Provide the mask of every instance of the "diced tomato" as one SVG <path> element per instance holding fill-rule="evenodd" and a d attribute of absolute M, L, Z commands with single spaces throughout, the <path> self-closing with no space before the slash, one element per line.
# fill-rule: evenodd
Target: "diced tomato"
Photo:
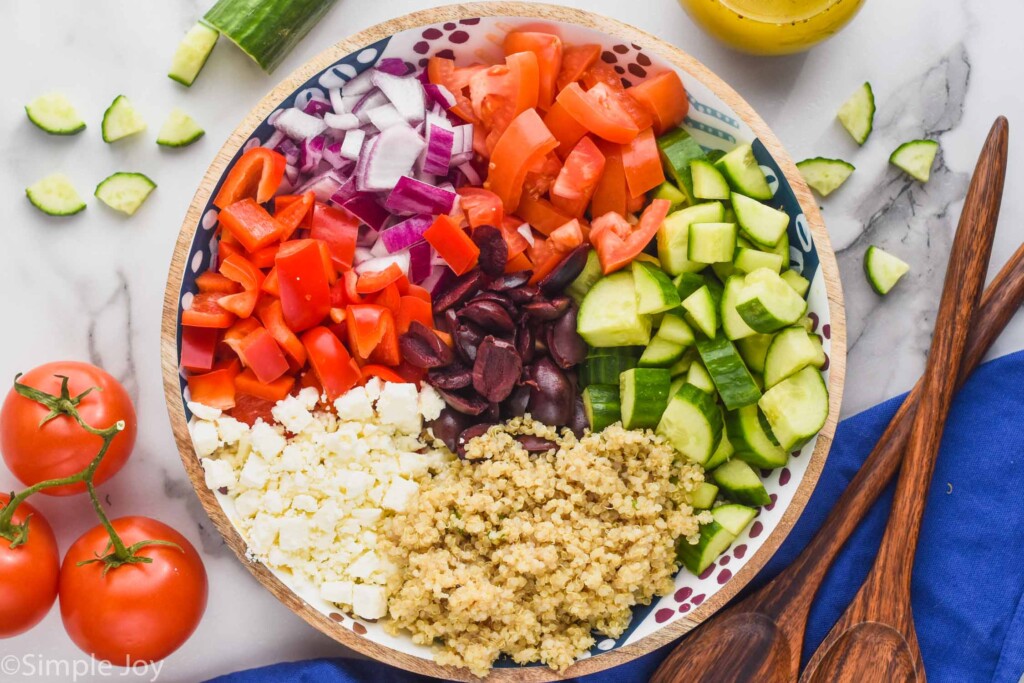
<path fill-rule="evenodd" d="M 399 309 L 396 316 L 396 328 L 399 335 L 406 333 L 412 321 L 418 321 L 430 329 L 434 327 L 433 313 L 431 303 L 415 296 L 402 296 L 400 300 Z"/>
<path fill-rule="evenodd" d="M 235 404 L 235 394 L 234 377 L 238 373 L 226 368 L 199 375 L 190 376 L 187 380 L 191 401 L 223 410 L 231 409 Z"/>
<path fill-rule="evenodd" d="M 181 320 L 183 326 L 210 328 L 229 328 L 236 319 L 235 315 L 221 307 L 217 302 L 223 295 L 211 292 L 202 292 L 195 295 L 188 310 L 182 311 Z"/>
<path fill-rule="evenodd" d="M 211 270 L 204 272 L 196 277 L 196 284 L 200 292 L 207 292 L 219 294 L 228 294 L 235 293 L 241 290 L 241 286 L 235 282 L 215 271 Z"/>
<path fill-rule="evenodd" d="M 659 135 L 680 124 L 688 113 L 689 103 L 686 91 L 678 75 L 673 69 L 653 77 L 627 90 L 628 94 L 638 101 L 652 117 L 655 132 Z"/>
<path fill-rule="evenodd" d="M 463 92 L 472 74 L 456 68 L 454 60 L 435 56 L 429 59 L 427 69 L 428 77 L 431 83 L 444 86 L 456 97 L 456 104 L 449 111 L 468 122 L 476 123 L 476 118 L 470 100 Z"/>
<path fill-rule="evenodd" d="M 507 216 L 500 227 L 504 239 L 506 243 L 508 254 L 507 259 L 511 259 L 522 253 L 530 246 L 528 240 L 519 230 L 526 222 L 514 216 Z"/>
<path fill-rule="evenodd" d="M 284 320 L 292 331 L 297 333 L 317 325 L 328 315 L 330 307 L 330 287 L 328 274 L 325 269 L 320 244 L 317 240 L 307 239 L 291 241 L 283 245 L 277 256 L 276 261 Z"/>
<path fill-rule="evenodd" d="M 371 304 L 358 304 L 348 306 L 346 313 L 346 323 L 349 345 L 356 356 L 363 359 L 368 359 L 374 350 L 381 342 L 386 332 L 384 322 L 385 317 L 390 315 L 390 311 L 382 306 Z"/>
<path fill-rule="evenodd" d="M 599 83 L 604 84 L 614 91 L 622 91 L 624 88 L 620 77 L 609 64 L 602 61 L 595 61 L 587 71 L 582 76 L 581 81 L 584 88 L 588 90 L 592 88 Z"/>
<path fill-rule="evenodd" d="M 192 372 L 208 371 L 212 369 L 221 332 L 215 328 L 187 327 L 183 326 L 181 330 L 181 346 L 180 363 L 183 368 Z"/>
<path fill-rule="evenodd" d="M 466 233 L 449 217 L 445 215 L 439 215 L 431 226 L 424 232 L 423 237 L 438 253 L 456 275 L 461 275 L 473 268 L 476 264 L 480 253 L 479 248 Z"/>
<path fill-rule="evenodd" d="M 280 289 L 277 269 L 275 265 L 268 273 L 261 287 L 261 291 L 276 297 L 280 297 Z"/>
<path fill-rule="evenodd" d="M 510 123 L 521 113 L 536 108 L 539 89 L 539 71 L 537 57 L 531 51 L 507 55 L 505 64 L 492 66 L 478 72 L 471 77 L 469 85 L 470 97 L 475 115 L 487 132 L 484 142 L 485 151 L 491 150 Z"/>
<path fill-rule="evenodd" d="M 579 140 L 587 133 L 587 129 L 577 122 L 560 103 L 554 102 L 542 120 L 552 134 L 558 140 L 559 144 L 555 151 L 564 160 Z"/>
<path fill-rule="evenodd" d="M 527 173 L 524 183 L 524 196 L 541 197 L 549 192 L 562 167 L 562 163 L 557 154 L 550 152 L 545 157 L 541 163 Z"/>
<path fill-rule="evenodd" d="M 506 212 L 514 213 L 519 205 L 527 172 L 557 146 L 558 142 L 546 127 L 534 109 L 528 109 L 515 118 L 495 145 L 490 162 L 488 177 L 484 187 L 491 190 L 501 198 Z"/>
<path fill-rule="evenodd" d="M 576 145 L 568 156 L 551 189 L 551 203 L 558 209 L 572 216 L 581 217 L 589 204 L 604 170 L 605 160 L 604 156 L 589 136 L 585 136 Z"/>
<path fill-rule="evenodd" d="M 285 322 L 281 302 L 276 299 L 271 299 L 260 305 L 257 312 L 258 317 L 274 340 L 297 365 L 304 365 L 307 359 L 305 350 L 300 340 Z"/>
<path fill-rule="evenodd" d="M 324 392 L 332 402 L 357 384 L 361 374 L 359 368 L 337 336 L 325 327 L 319 326 L 306 331 L 302 336 L 302 342 L 306 349 L 310 363 Z"/>
<path fill-rule="evenodd" d="M 376 377 L 385 382 L 400 383 L 408 383 L 408 380 L 400 375 L 394 370 L 383 365 L 375 364 L 362 365 L 361 371 L 362 377 L 359 384 L 364 384 L 372 377 Z"/>
<path fill-rule="evenodd" d="M 399 310 L 402 296 L 399 291 L 396 283 L 391 283 L 368 299 L 369 302 L 386 308 L 396 315 Z"/>
<path fill-rule="evenodd" d="M 275 403 L 287 397 L 294 386 L 295 378 L 289 375 L 283 376 L 272 382 L 268 383 L 261 382 L 256 376 L 251 369 L 246 369 L 234 378 L 235 388 L 237 393 L 264 399 Z"/>
<path fill-rule="evenodd" d="M 467 218 L 469 225 L 473 228 L 483 225 L 500 226 L 503 220 L 504 212 L 501 200 L 495 193 L 482 188 L 466 186 L 458 189 L 457 193 L 460 198 L 460 205 Z"/>
<path fill-rule="evenodd" d="M 596 218 L 610 212 L 625 215 L 627 211 L 627 204 L 629 197 L 622 157 L 622 149 L 620 145 L 603 141 L 598 141 L 598 146 L 605 157 L 605 164 L 604 171 L 594 193 L 591 208 L 591 216 Z"/>
<path fill-rule="evenodd" d="M 274 217 L 282 227 L 281 241 L 287 241 L 299 227 L 311 228 L 310 218 L 316 195 L 311 191 L 298 195 L 279 196 L 275 198 L 274 209 Z"/>
<path fill-rule="evenodd" d="M 585 92 L 578 84 L 572 83 L 559 93 L 557 100 L 573 118 L 588 130 L 599 137 L 612 142 L 625 143 L 629 142 L 639 134 L 640 130 L 622 104 L 622 98 L 605 84 L 600 82 Z"/>
<path fill-rule="evenodd" d="M 252 199 L 261 204 L 270 200 L 279 187 L 283 177 L 286 165 L 285 157 L 276 151 L 261 147 L 256 147 L 243 153 L 233 165 L 213 201 L 214 205 L 222 210 L 235 203 L 245 199 Z"/>
<path fill-rule="evenodd" d="M 535 55 L 538 65 L 539 85 L 537 105 L 543 110 L 547 110 L 553 102 L 556 89 L 556 81 L 561 68 L 562 56 L 562 43 L 559 37 L 550 33 L 527 31 L 518 31 L 507 34 L 504 44 L 506 54 L 529 51 Z"/>
<path fill-rule="evenodd" d="M 235 405 L 229 412 L 230 416 L 250 426 L 254 425 L 259 419 L 269 424 L 273 423 L 272 410 L 277 401 L 258 397 L 238 391 L 235 398 Z"/>
<path fill-rule="evenodd" d="M 582 244 L 584 240 L 583 230 L 578 220 L 574 219 L 552 232 L 547 240 L 537 240 L 531 252 L 531 256 L 534 266 L 530 284 L 536 284 L 554 269 L 564 258 L 571 251 Z"/>
<path fill-rule="evenodd" d="M 620 214 L 608 213 L 594 220 L 590 238 L 598 253 L 604 275 L 608 274 L 621 268 L 633 261 L 637 256 L 655 236 L 668 213 L 671 203 L 664 199 L 654 199 L 644 211 L 637 226 L 631 226 Z"/>
<path fill-rule="evenodd" d="M 221 210 L 219 217 L 221 224 L 242 246 L 245 250 L 251 253 L 269 245 L 279 239 L 283 231 L 282 226 L 259 204 L 251 198 L 246 198 L 232 204 Z"/>
<path fill-rule="evenodd" d="M 384 270 L 371 272 L 367 272 L 360 274 L 357 281 L 356 290 L 360 295 L 374 293 L 382 290 L 395 282 L 403 276 L 401 268 L 397 263 L 391 263 Z"/>
<path fill-rule="evenodd" d="M 584 74 L 599 58 L 601 51 L 600 45 L 594 44 L 571 45 L 564 48 L 561 66 L 556 82 L 557 90 L 561 90 L 571 83 L 578 82 Z"/>
<path fill-rule="evenodd" d="M 665 177 L 653 128 L 645 128 L 634 140 L 622 146 L 622 161 L 628 189 L 631 197 L 637 197 L 655 188 L 665 181 Z"/>
<path fill-rule="evenodd" d="M 289 365 L 277 343 L 265 328 L 259 326 L 249 334 L 239 343 L 239 356 L 261 382 L 268 383 L 275 381 L 288 371 Z"/>
<path fill-rule="evenodd" d="M 517 210 L 517 214 L 533 228 L 546 235 L 570 221 L 573 217 L 560 211 L 545 199 L 524 196 Z"/>
<path fill-rule="evenodd" d="M 645 194 L 641 194 L 634 197 L 630 197 L 627 201 L 627 214 L 632 215 L 640 212 L 645 206 L 647 199 Z"/>
<path fill-rule="evenodd" d="M 317 202 L 313 208 L 310 234 L 311 238 L 323 241 L 327 246 L 332 262 L 337 270 L 342 271 L 351 268 L 355 252 L 359 226 L 359 220 L 346 211 Z"/>

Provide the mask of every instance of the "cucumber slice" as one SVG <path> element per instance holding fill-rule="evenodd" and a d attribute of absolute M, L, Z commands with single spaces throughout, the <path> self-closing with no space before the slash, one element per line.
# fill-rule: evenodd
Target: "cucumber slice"
<path fill-rule="evenodd" d="M 771 388 L 783 380 L 815 362 L 818 357 L 820 346 L 816 346 L 805 329 L 800 326 L 794 326 L 782 330 L 776 334 L 769 348 L 765 359 L 764 378 L 765 386 Z"/>
<path fill-rule="evenodd" d="M 618 385 L 591 385 L 585 388 L 582 395 L 585 413 L 588 419 L 591 431 L 599 432 L 608 426 L 621 420 L 621 411 Z"/>
<path fill-rule="evenodd" d="M 726 414 L 725 423 L 728 436 L 735 450 L 736 457 L 756 467 L 775 468 L 784 466 L 788 461 L 788 453 L 774 441 L 774 436 L 769 432 L 757 406 L 751 405 Z"/>
<path fill-rule="evenodd" d="M 694 223 L 690 225 L 688 239 L 688 260 L 698 263 L 709 264 L 727 262 L 732 261 L 736 250 L 736 244 L 737 228 L 735 223 Z"/>
<path fill-rule="evenodd" d="M 823 348 L 822 338 L 815 334 L 810 334 L 809 338 L 815 347 L 815 357 L 811 364 L 820 369 L 824 366 L 827 358 Z"/>
<path fill-rule="evenodd" d="M 711 264 L 711 268 L 718 279 L 724 283 L 731 276 L 736 273 L 736 269 L 732 262 L 724 262 L 718 263 Z"/>
<path fill-rule="evenodd" d="M 694 489 L 687 494 L 686 499 L 687 503 L 696 510 L 710 509 L 717 498 L 718 491 L 718 487 L 708 482 L 700 482 Z"/>
<path fill-rule="evenodd" d="M 753 272 L 759 268 L 767 268 L 777 273 L 781 272 L 783 259 L 779 254 L 742 247 L 737 250 L 733 264 L 736 270 L 745 273 Z"/>
<path fill-rule="evenodd" d="M 772 501 L 758 475 L 751 466 L 742 460 L 733 458 L 712 472 L 712 477 L 724 496 L 738 503 L 753 506 L 767 505 Z"/>
<path fill-rule="evenodd" d="M 97 185 L 94 195 L 111 208 L 131 216 L 139 209 L 156 186 L 154 182 L 142 173 L 117 172 L 106 178 Z"/>
<path fill-rule="evenodd" d="M 790 245 L 788 232 L 784 233 L 775 247 L 769 248 L 760 245 L 756 248 L 763 250 L 779 255 L 782 259 L 782 268 L 785 269 L 790 267 Z"/>
<path fill-rule="evenodd" d="M 777 273 L 762 267 L 745 276 L 744 285 L 736 301 L 736 311 L 747 325 L 757 332 L 768 333 L 796 323 L 803 316 L 807 309 L 806 301 L 793 290 Z"/>
<path fill-rule="evenodd" d="M 696 349 L 691 347 L 684 351 L 683 357 L 668 369 L 673 378 L 682 377 L 685 379 L 688 372 L 699 355 L 696 351 Z M 672 395 L 676 394 L 673 390 Z"/>
<path fill-rule="evenodd" d="M 620 376 L 619 393 L 623 426 L 628 429 L 652 429 L 658 426 L 669 400 L 669 390 L 671 382 L 671 375 L 667 369 L 647 368 L 635 368 L 625 372 Z"/>
<path fill-rule="evenodd" d="M 726 504 L 717 507 L 712 511 L 712 515 L 715 521 L 732 534 L 738 537 L 754 519 L 757 514 L 757 509 L 748 506 L 737 504 Z"/>
<path fill-rule="evenodd" d="M 705 470 L 713 470 L 730 459 L 734 455 L 735 450 L 729 438 L 728 438 L 727 430 L 723 431 L 721 441 L 715 451 L 709 459 L 704 465 Z"/>
<path fill-rule="evenodd" d="M 725 155 L 714 164 L 723 174 L 733 190 L 751 198 L 766 201 L 771 199 L 773 195 L 764 173 L 757 162 L 750 144 L 742 144 Z"/>
<path fill-rule="evenodd" d="M 676 395 L 683 385 L 687 384 L 687 379 L 685 374 L 680 376 L 673 376 L 672 382 L 670 385 L 669 394 L 670 398 Z"/>
<path fill-rule="evenodd" d="M 782 279 L 788 284 L 802 297 L 806 297 L 810 286 L 810 282 L 800 274 L 793 270 L 787 270 L 781 274 Z"/>
<path fill-rule="evenodd" d="M 825 198 L 844 183 L 856 169 L 853 165 L 843 160 L 819 157 L 799 161 L 796 165 L 806 183 L 820 195 Z"/>
<path fill-rule="evenodd" d="M 638 362 L 638 366 L 644 368 L 669 368 L 681 359 L 686 349 L 683 345 L 664 339 L 656 335 L 645 349 Z"/>
<path fill-rule="evenodd" d="M 695 338 L 692 328 L 679 316 L 668 312 L 664 317 L 658 330 L 655 335 L 655 339 L 663 339 L 684 346 L 690 346 L 694 344 Z"/>
<path fill-rule="evenodd" d="M 873 120 L 876 109 L 873 92 L 870 83 L 866 82 L 855 91 L 841 106 L 837 114 L 838 119 L 842 125 L 858 144 L 863 145 L 868 138 L 873 128 Z"/>
<path fill-rule="evenodd" d="M 696 345 L 703 364 L 709 373 L 725 407 L 729 410 L 733 410 L 756 403 L 762 396 L 751 375 L 732 342 L 720 334 L 713 339 L 699 340 Z"/>
<path fill-rule="evenodd" d="M 821 373 L 814 367 L 806 367 L 798 372 L 766 391 L 758 403 L 780 447 L 788 452 L 803 444 L 815 435 L 824 425 L 829 413 L 828 391 Z"/>
<path fill-rule="evenodd" d="M 695 204 L 696 200 L 691 172 L 691 163 L 696 160 L 703 160 L 707 158 L 702 147 L 687 131 L 681 128 L 674 128 L 656 139 L 662 163 L 675 184 L 685 195 L 690 204 Z"/>
<path fill-rule="evenodd" d="M 186 34 L 179 44 L 172 59 L 170 68 L 167 75 L 173 80 L 186 86 L 191 86 L 202 69 L 213 50 L 219 37 L 219 32 L 202 22 L 197 22 Z"/>
<path fill-rule="evenodd" d="M 698 329 L 705 335 L 709 337 L 714 337 L 718 324 L 717 306 L 708 286 L 704 285 L 682 301 L 682 307 L 686 313 L 687 322 Z"/>
<path fill-rule="evenodd" d="M 721 554 L 726 551 L 736 538 L 717 522 L 713 522 L 701 526 L 699 539 L 696 544 L 690 544 L 685 537 L 677 540 L 677 558 L 679 562 L 694 574 L 698 576 L 714 563 Z"/>
<path fill-rule="evenodd" d="M 865 253 L 864 260 L 864 268 L 869 283 L 876 293 L 884 297 L 910 269 L 910 265 L 897 257 L 875 246 L 869 246 Z"/>
<path fill-rule="evenodd" d="M 85 129 L 86 125 L 65 95 L 58 93 L 51 93 L 36 97 L 24 108 L 30 121 L 36 126 L 49 134 L 58 135 L 74 135 Z"/>
<path fill-rule="evenodd" d="M 738 351 L 750 370 L 755 373 L 763 373 L 767 351 L 773 338 L 773 335 L 767 334 L 756 334 L 736 340 Z"/>
<path fill-rule="evenodd" d="M 704 264 L 694 263 L 687 258 L 689 245 L 689 229 L 691 224 L 722 222 L 724 215 L 724 206 L 718 201 L 688 207 L 675 212 L 666 217 L 657 233 L 657 243 L 658 255 L 665 270 L 673 276 L 686 272 L 698 272 L 704 269 Z"/>
<path fill-rule="evenodd" d="M 745 277 L 741 275 L 732 275 L 726 281 L 720 307 L 721 312 L 722 328 L 727 338 L 731 340 L 739 340 L 757 334 L 743 319 L 736 310 L 736 305 L 745 286 Z"/>
<path fill-rule="evenodd" d="M 659 268 L 647 262 L 636 260 L 631 265 L 637 300 L 637 309 L 640 314 L 652 314 L 667 311 L 679 306 L 681 301 L 677 291 L 670 278 Z"/>
<path fill-rule="evenodd" d="M 666 181 L 657 187 L 650 195 L 650 199 L 667 199 L 670 203 L 670 211 L 674 211 L 680 207 L 686 205 L 689 201 L 687 195 L 670 182 Z"/>
<path fill-rule="evenodd" d="M 577 325 L 577 331 L 590 346 L 600 347 L 647 345 L 650 340 L 652 323 L 650 317 L 639 313 L 633 277 L 630 272 L 621 271 L 598 280 L 586 295 L 581 303 Z"/>
<path fill-rule="evenodd" d="M 580 369 L 580 384 L 584 387 L 594 384 L 603 385 L 618 385 L 620 375 L 627 370 L 637 367 L 638 359 L 640 352 L 633 347 L 619 347 L 608 349 L 593 349 Z"/>
<path fill-rule="evenodd" d="M 711 395 L 690 384 L 684 384 L 669 402 L 655 431 L 665 437 L 674 448 L 694 463 L 703 464 L 711 457 L 720 442 L 723 430 L 723 423 L 720 409 Z"/>
<path fill-rule="evenodd" d="M 758 244 L 770 247 L 775 247 L 787 231 L 790 220 L 789 215 L 783 211 L 770 207 L 742 194 L 732 193 L 732 205 L 740 227 L 749 238 Z"/>
<path fill-rule="evenodd" d="M 140 132 L 146 129 L 146 123 L 125 95 L 118 95 L 104 113 L 101 126 L 103 142 L 110 143 Z"/>
<path fill-rule="evenodd" d="M 673 281 L 681 300 L 684 300 L 706 284 L 704 277 L 698 273 L 692 272 L 686 272 L 677 276 Z"/>
<path fill-rule="evenodd" d="M 728 200 L 730 196 L 730 187 L 726 179 L 713 163 L 704 159 L 696 159 L 691 162 L 690 167 L 695 198 L 701 200 Z"/>
<path fill-rule="evenodd" d="M 686 382 L 708 394 L 715 394 L 715 384 L 710 374 L 703 364 L 695 359 L 691 363 L 687 371 Z"/>
<path fill-rule="evenodd" d="M 194 143 L 206 133 L 196 122 L 193 118 L 180 109 L 174 108 L 159 131 L 156 141 L 158 145 L 169 147 L 184 147 Z"/>
<path fill-rule="evenodd" d="M 41 211 L 51 216 L 66 216 L 78 213 L 85 209 L 86 205 L 68 177 L 61 173 L 54 173 L 38 181 L 26 189 L 26 196 L 33 205 Z"/>
<path fill-rule="evenodd" d="M 899 168 L 915 179 L 923 183 L 928 182 L 933 164 L 939 148 L 939 143 L 932 140 L 912 140 L 901 145 L 892 153 L 889 159 L 890 163 Z"/>
<path fill-rule="evenodd" d="M 566 289 L 566 293 L 579 305 L 593 286 L 602 277 L 602 271 L 600 261 L 597 252 L 592 249 L 588 252 L 586 262 L 584 268 L 576 278 Z"/>

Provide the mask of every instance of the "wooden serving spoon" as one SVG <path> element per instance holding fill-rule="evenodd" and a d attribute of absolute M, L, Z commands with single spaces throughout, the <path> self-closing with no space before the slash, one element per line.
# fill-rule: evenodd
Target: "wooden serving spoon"
<path fill-rule="evenodd" d="M 666 683 L 734 681 L 783 682 L 797 680 L 804 636 L 811 604 L 838 553 L 900 467 L 922 390 L 923 379 L 916 385 L 893 418 L 888 427 L 823 524 L 797 559 L 773 580 L 699 628 L 682 641 L 655 672 L 651 683 Z M 1024 301 L 1024 248 L 1023 244 L 994 279 L 983 297 L 962 359 L 957 384 L 963 384 Z M 977 215 L 978 224 L 994 230 L 1001 195 L 1006 152 L 1006 122 L 1001 117 L 994 126 L 979 162 L 969 198 L 981 182 L 989 182 L 989 209 Z M 1001 161 L 984 174 L 987 180 L 980 180 L 978 171 L 989 168 L 993 151 Z M 995 142 L 996 150 L 990 150 L 998 129 L 1001 142 Z M 964 216 L 976 201 L 964 206 Z"/>

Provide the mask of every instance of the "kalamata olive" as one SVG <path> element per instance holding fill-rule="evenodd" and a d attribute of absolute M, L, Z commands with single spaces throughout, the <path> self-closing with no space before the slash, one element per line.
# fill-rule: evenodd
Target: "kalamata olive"
<path fill-rule="evenodd" d="M 535 286 L 528 285 L 507 290 L 508 295 L 516 304 L 524 304 L 537 299 L 537 297 L 541 290 Z"/>
<path fill-rule="evenodd" d="M 500 230 L 491 225 L 481 225 L 473 229 L 471 238 L 480 250 L 478 258 L 478 266 L 487 276 L 496 277 L 502 275 L 508 259 L 508 249 L 507 244 Z"/>
<path fill-rule="evenodd" d="M 436 391 L 446 402 L 449 406 L 460 413 L 467 415 L 480 415 L 489 408 L 489 404 L 470 388 L 455 391 L 451 391 L 435 387 Z"/>
<path fill-rule="evenodd" d="M 434 298 L 433 304 L 435 312 L 443 311 L 467 300 L 481 288 L 487 279 L 485 274 L 480 269 L 476 268 L 455 279 L 451 286 Z"/>
<path fill-rule="evenodd" d="M 521 321 L 517 327 L 515 342 L 516 349 L 524 364 L 532 362 L 535 356 L 535 339 L 533 330 L 526 321 Z"/>
<path fill-rule="evenodd" d="M 504 418 L 508 419 L 516 417 L 522 417 L 527 411 L 531 390 L 530 386 L 526 385 L 520 385 L 515 387 L 510 395 L 502 404 L 502 414 Z"/>
<path fill-rule="evenodd" d="M 456 452 L 458 436 L 474 421 L 471 417 L 456 411 L 449 407 L 445 407 L 437 418 L 427 425 L 436 439 L 440 439 L 451 451 Z"/>
<path fill-rule="evenodd" d="M 530 453 L 541 453 L 556 449 L 556 445 L 553 441 L 534 435 L 523 434 L 525 435 L 517 435 L 514 439 L 518 442 Z"/>
<path fill-rule="evenodd" d="M 558 297 L 549 301 L 542 300 L 524 304 L 521 309 L 532 319 L 539 321 L 551 321 L 555 320 L 563 315 L 570 305 L 571 301 L 568 297 Z"/>
<path fill-rule="evenodd" d="M 538 284 L 541 290 L 549 296 L 553 296 L 560 293 L 580 275 L 586 264 L 590 246 L 584 243 L 570 252 L 553 270 L 540 280 Z"/>
<path fill-rule="evenodd" d="M 564 314 L 548 327 L 546 336 L 548 350 L 551 356 L 560 367 L 569 368 L 581 363 L 586 359 L 588 347 L 577 331 L 577 310 L 573 304 Z"/>
<path fill-rule="evenodd" d="M 577 438 L 582 437 L 585 430 L 591 426 L 587 417 L 582 397 L 577 394 L 574 403 L 573 415 L 569 425 L 568 425 Z"/>
<path fill-rule="evenodd" d="M 472 384 L 472 370 L 457 361 L 445 367 L 430 369 L 427 374 L 427 382 L 431 385 L 442 389 L 453 390 L 465 388 Z"/>
<path fill-rule="evenodd" d="M 473 386 L 479 394 L 488 400 L 495 403 L 505 400 L 518 382 L 522 368 L 522 362 L 514 346 L 510 343 L 489 335 L 479 344 L 473 369 Z"/>
<path fill-rule="evenodd" d="M 500 304 L 493 301 L 485 301 L 476 300 L 463 307 L 458 313 L 459 317 L 466 319 L 476 324 L 485 331 L 504 335 L 512 333 L 515 329 L 515 323 L 505 308 Z"/>
<path fill-rule="evenodd" d="M 535 385 L 532 389 L 528 409 L 533 418 L 547 425 L 556 426 L 566 426 L 572 417 L 575 396 L 570 383 L 560 368 L 548 356 L 538 360 L 532 367 L 531 378 Z"/>
<path fill-rule="evenodd" d="M 493 423 L 483 422 L 468 427 L 461 432 L 456 441 L 457 447 L 456 452 L 460 458 L 466 459 L 466 444 L 473 439 L 483 435 L 489 430 Z"/>
<path fill-rule="evenodd" d="M 505 293 L 488 290 L 485 290 L 474 296 L 469 303 L 480 301 L 490 301 L 501 305 L 510 315 L 514 315 L 517 311 L 518 307 Z"/>
<path fill-rule="evenodd" d="M 523 286 L 527 284 L 533 274 L 533 270 L 522 270 L 502 275 L 491 282 L 488 288 L 495 291 L 503 291 L 515 289 Z"/>
<path fill-rule="evenodd" d="M 477 348 L 485 336 L 482 330 L 472 322 L 466 321 L 460 321 L 456 327 L 453 336 L 455 348 L 459 355 L 467 364 L 471 364 L 475 361 L 477 353 Z"/>
<path fill-rule="evenodd" d="M 438 336 L 435 332 L 418 321 L 413 321 L 408 330 L 399 340 L 400 350 L 403 358 L 413 366 L 426 369 L 440 367 L 450 364 L 455 359 L 452 351 Z"/>

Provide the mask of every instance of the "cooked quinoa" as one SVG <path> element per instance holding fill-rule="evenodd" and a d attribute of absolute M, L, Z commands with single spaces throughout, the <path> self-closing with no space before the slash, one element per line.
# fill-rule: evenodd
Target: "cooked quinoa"
<path fill-rule="evenodd" d="M 622 634 L 631 619 L 631 607 L 672 591 L 677 568 L 674 541 L 683 536 L 695 543 L 699 524 L 710 521 L 709 513 L 696 514 L 683 498 L 704 478 L 701 467 L 676 461 L 675 451 L 653 432 L 625 430 L 618 424 L 580 439 L 525 418 L 496 426 L 467 444 L 467 459 L 455 462 L 423 486 L 413 505 L 387 522 L 381 538 L 382 550 L 400 568 L 389 587 L 389 620 L 384 626 L 391 632 L 409 631 L 416 643 L 438 645 L 437 663 L 466 667 L 482 677 L 503 652 L 519 663 L 540 661 L 561 672 L 594 644 L 593 631 L 614 638 Z M 557 449 L 531 456 L 513 437 L 517 434 L 533 434 L 555 442 Z"/>

